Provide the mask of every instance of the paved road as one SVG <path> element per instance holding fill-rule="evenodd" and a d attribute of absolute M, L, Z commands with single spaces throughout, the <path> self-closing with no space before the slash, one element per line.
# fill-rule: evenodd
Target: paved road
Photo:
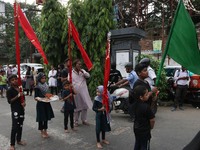
<path fill-rule="evenodd" d="M 95 123 L 94 119 L 95 115 L 93 111 L 89 111 L 89 118 L 90 126 L 86 126 L 82 125 L 78 127 L 78 131 L 76 132 L 64 133 L 63 124 L 63 115 L 64 114 L 60 113 L 61 102 L 52 102 L 52 106 L 54 110 L 55 118 L 50 121 L 49 126 L 49 130 L 50 138 L 46 139 L 41 138 L 40 133 L 37 129 L 37 124 L 35 121 L 35 115 L 36 111 L 35 105 L 36 103 L 31 96 L 27 97 L 27 103 L 26 112 L 23 131 L 23 139 L 27 141 L 27 145 L 23 147 L 17 145 L 16 148 L 18 150 L 63 150 L 67 149 L 74 150 L 96 150 Z M 187 105 L 184 111 L 171 112 L 169 107 L 159 107 L 156 117 L 156 122 L 155 127 L 152 131 L 151 150 L 180 150 L 193 138 L 200 128 L 199 109 L 192 108 L 190 105 Z M 133 150 L 134 142 L 135 141 L 133 131 L 132 132 L 133 123 L 128 121 L 129 117 L 121 112 L 117 113 L 116 114 L 113 110 L 112 115 L 112 120 L 111 124 L 112 130 L 111 132 L 106 134 L 107 139 L 110 141 L 110 145 L 105 145 L 104 148 L 106 150 Z M 10 107 L 5 98 L 0 98 L 0 150 L 7 150 L 9 147 L 9 143 L 11 123 L 10 112 Z"/>

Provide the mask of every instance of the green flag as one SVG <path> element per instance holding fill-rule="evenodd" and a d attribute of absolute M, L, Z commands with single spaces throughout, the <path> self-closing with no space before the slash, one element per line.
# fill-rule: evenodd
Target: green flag
<path fill-rule="evenodd" d="M 183 3 L 182 0 L 180 0 L 177 8 L 170 32 L 168 38 L 165 49 L 160 66 L 158 71 L 156 84 L 158 84 L 158 83 L 163 65 L 167 54 L 174 60 L 178 63 L 186 68 L 190 71 L 197 74 L 200 74 L 200 53 L 198 45 L 198 41 L 195 27 L 192 20 Z"/>

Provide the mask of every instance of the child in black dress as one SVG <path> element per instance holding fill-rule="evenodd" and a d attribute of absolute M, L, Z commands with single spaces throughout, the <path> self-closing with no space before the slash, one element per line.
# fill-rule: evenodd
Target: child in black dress
<path fill-rule="evenodd" d="M 7 91 L 7 98 L 9 105 L 10 103 L 11 108 L 12 122 L 11 137 L 10 150 L 15 150 L 15 142 L 17 139 L 17 144 L 22 145 L 26 145 L 26 142 L 22 141 L 21 140 L 22 134 L 22 130 L 24 118 L 25 111 L 24 113 L 25 102 L 21 103 L 21 96 L 25 97 L 24 96 L 23 92 L 20 92 L 18 84 L 18 80 L 17 75 L 11 75 L 8 80 L 9 80 L 10 86 L 10 87 Z"/>
<path fill-rule="evenodd" d="M 55 117 L 54 116 L 53 110 L 51 106 L 50 102 L 44 102 L 39 100 L 42 99 L 46 99 L 48 94 L 48 90 L 49 88 L 46 82 L 46 78 L 45 74 L 41 72 L 41 73 L 38 74 L 37 79 L 37 84 L 35 88 L 35 100 L 37 101 L 36 110 L 36 120 L 38 123 L 38 130 L 42 131 L 41 132 L 41 136 L 44 138 L 48 138 L 49 136 L 47 132 L 48 126 L 48 121 Z"/>
<path fill-rule="evenodd" d="M 105 138 L 105 132 L 111 131 L 110 125 L 107 114 L 106 115 L 106 110 L 104 105 L 102 104 L 103 94 L 103 86 L 101 85 L 97 87 L 97 91 L 96 93 L 97 97 L 96 95 L 93 105 L 93 109 L 96 113 L 96 132 L 97 144 L 97 148 L 101 149 L 103 148 L 100 142 L 100 133 L 102 133 L 102 143 L 106 144 L 110 144 L 109 143 Z"/>
<path fill-rule="evenodd" d="M 145 86 L 137 85 L 139 86 L 135 87 L 133 93 L 134 93 L 134 97 L 136 101 L 133 108 L 134 114 L 135 115 L 134 122 L 134 127 L 135 141 L 135 145 L 134 150 L 150 150 L 151 128 L 152 129 L 153 129 L 155 121 L 155 117 L 154 114 L 151 109 L 149 104 L 145 102 L 149 100 L 149 94 L 147 89 Z"/>
<path fill-rule="evenodd" d="M 68 127 L 68 116 L 70 116 L 70 125 L 72 130 L 75 131 L 77 130 L 74 127 L 74 116 L 73 118 L 74 113 L 75 105 L 73 97 L 73 94 L 75 94 L 74 90 L 72 86 L 69 81 L 65 81 L 63 84 L 62 99 L 65 103 L 64 104 L 64 128 L 66 133 L 68 133 L 69 132 Z"/>

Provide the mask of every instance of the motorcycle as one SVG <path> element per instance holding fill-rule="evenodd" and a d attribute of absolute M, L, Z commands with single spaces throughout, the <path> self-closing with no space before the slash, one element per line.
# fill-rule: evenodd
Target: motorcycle
<path fill-rule="evenodd" d="M 125 114 L 129 114 L 129 90 L 123 87 L 121 88 L 114 86 L 115 87 L 110 87 L 108 88 L 110 93 L 113 98 L 113 109 L 116 110 L 122 110 Z"/>

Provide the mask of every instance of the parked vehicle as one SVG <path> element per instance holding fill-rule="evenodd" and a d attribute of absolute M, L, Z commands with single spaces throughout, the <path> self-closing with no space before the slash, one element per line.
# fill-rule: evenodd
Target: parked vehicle
<path fill-rule="evenodd" d="M 186 102 L 190 103 L 195 107 L 199 107 L 200 105 L 200 75 L 193 74 L 193 73 L 189 71 L 189 74 L 190 78 L 188 82 L 188 89 L 186 98 Z M 176 71 L 176 70 L 181 69 L 181 66 L 168 66 L 164 67 L 168 81 L 168 87 L 171 87 L 170 93 L 167 94 L 170 94 L 170 97 L 173 97 L 172 94 L 175 94 L 173 87 L 174 80 L 173 78 Z"/>
<path fill-rule="evenodd" d="M 27 68 L 29 65 L 32 69 L 33 66 L 36 72 L 37 70 L 37 73 L 45 71 L 44 70 L 44 68 L 42 64 L 36 63 L 21 63 L 20 66 L 23 70 L 27 70 Z"/>

